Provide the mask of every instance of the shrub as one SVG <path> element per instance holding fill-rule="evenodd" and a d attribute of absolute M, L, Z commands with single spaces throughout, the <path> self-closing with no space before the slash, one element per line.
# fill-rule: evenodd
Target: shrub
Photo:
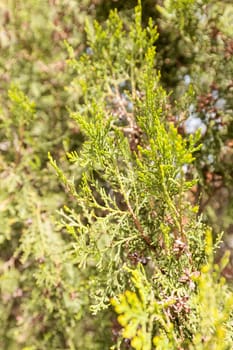
<path fill-rule="evenodd" d="M 198 207 L 191 204 L 189 192 L 197 181 L 187 179 L 186 169 L 192 164 L 200 147 L 201 132 L 184 137 L 180 135 L 173 123 L 167 121 L 170 100 L 160 82 L 160 74 L 154 69 L 157 34 L 151 20 L 146 28 L 141 28 L 141 8 L 139 4 L 135 11 L 135 23 L 124 31 L 122 22 L 116 12 L 112 12 L 104 28 L 95 22 L 94 28 L 87 27 L 89 51 L 77 60 L 69 46 L 70 64 L 78 74 L 69 89 L 76 94 L 78 103 L 75 112 L 71 112 L 71 117 L 76 120 L 85 139 L 80 152 L 72 151 L 66 155 L 77 168 L 77 178 L 70 181 L 50 156 L 50 161 L 64 185 L 70 190 L 79 208 L 75 211 L 66 207 L 61 212 L 63 225 L 74 238 L 70 255 L 82 271 L 88 271 L 83 278 L 84 288 L 80 283 L 79 292 L 89 290 L 89 306 L 94 315 L 109 307 L 109 299 L 119 315 L 114 331 L 117 335 L 116 345 L 111 348 L 124 348 L 126 343 L 134 349 L 174 349 L 178 348 L 203 349 L 213 347 L 224 349 L 232 347 L 229 331 L 231 322 L 231 293 L 213 261 L 213 248 L 210 229 L 197 217 Z M 217 291 L 211 299 L 209 293 L 210 289 Z M 186 95 L 187 100 L 192 97 L 192 89 Z M 211 318 L 207 304 L 211 302 Z M 132 275 L 132 282 L 128 277 L 129 271 Z"/>
<path fill-rule="evenodd" d="M 140 2 L 135 9 L 133 18 L 121 16 L 114 9 L 103 24 L 86 22 L 86 46 L 77 51 L 77 42 L 66 36 L 69 70 L 60 76 L 56 92 L 65 84 L 67 89 L 51 105 L 38 108 L 43 92 L 36 96 L 14 84 L 9 89 L 7 103 L 3 105 L 0 160 L 2 168 L 0 193 L 2 201 L 1 206 L 1 323 L 0 344 L 3 349 L 134 349 L 138 350 L 161 349 L 232 349 L 232 292 L 223 275 L 229 260 L 227 251 L 216 265 L 214 255 L 222 237 L 216 234 L 213 242 L 212 231 L 200 214 L 203 205 L 198 206 L 199 193 L 204 183 L 198 177 L 206 161 L 209 135 L 200 130 L 189 133 L 187 120 L 190 105 L 194 108 L 196 97 L 202 90 L 201 71 L 197 72 L 195 84 L 186 89 L 181 82 L 176 83 L 173 94 L 170 93 L 171 84 L 157 68 L 161 63 L 164 52 L 162 48 L 156 52 L 156 46 L 160 46 L 165 24 L 174 25 L 182 45 L 194 35 L 200 34 L 209 23 L 200 21 L 195 14 L 200 4 L 200 11 L 206 11 L 205 2 L 181 1 L 164 1 L 164 8 L 157 8 L 163 16 L 157 29 L 151 18 L 147 25 L 142 25 L 142 10 Z M 216 8 L 214 3 L 208 2 L 207 18 L 215 18 Z M 45 153 L 49 150 L 49 162 L 59 177 L 59 183 L 45 163 Z M 186 68 L 195 71 L 200 62 L 193 56 Z M 64 122 L 63 116 L 66 97 L 71 120 Z M 57 116 L 52 112 L 49 124 L 46 114 L 58 101 Z M 189 41 L 189 49 L 195 51 L 200 44 L 198 37 L 193 48 Z M 28 39 L 32 52 L 36 52 L 33 40 Z M 196 111 L 206 117 L 205 106 Z M 44 10 L 45 22 L 51 30 L 47 17 L 49 13 Z M 213 137 L 224 137 L 216 128 Z M 221 143 L 212 151 L 219 155 Z M 46 42 L 39 49 L 49 52 Z M 53 8 L 57 9 L 65 3 L 60 2 Z M 25 16 L 28 10 L 15 17 Z M 60 22 L 63 26 L 68 16 Z M 51 83 L 46 75 L 46 85 Z M 31 81 L 27 73 L 24 79 Z M 181 74 L 178 68 L 176 78 Z M 48 136 L 53 146 L 48 144 Z"/>

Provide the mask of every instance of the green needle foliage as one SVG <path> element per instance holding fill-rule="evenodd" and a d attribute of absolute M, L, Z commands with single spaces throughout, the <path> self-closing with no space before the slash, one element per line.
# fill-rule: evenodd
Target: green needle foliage
<path fill-rule="evenodd" d="M 222 49 L 222 42 L 212 44 L 205 36 L 202 43 L 201 35 L 214 18 L 218 29 L 222 23 L 218 13 L 223 8 L 218 1 L 160 1 L 154 10 L 158 18 L 144 21 L 143 10 L 150 1 L 139 1 L 135 8 L 122 13 L 112 10 L 104 23 L 88 20 L 97 5 L 96 1 L 50 1 L 47 8 L 42 1 L 17 4 L 18 15 L 11 5 L 1 5 L 0 9 L 5 14 L 4 33 L 8 33 L 1 41 L 6 57 L 12 57 L 19 52 L 19 60 L 13 68 L 8 65 L 0 67 L 6 78 L 0 120 L 0 167 L 0 217 L 1 221 L 0 238 L 0 318 L 1 322 L 0 347 L 5 350 L 104 350 L 156 350 L 205 350 L 209 349 L 224 350 L 233 348 L 232 315 L 233 292 L 224 277 L 229 267 L 230 254 L 227 250 L 216 264 L 215 254 L 221 243 L 221 234 L 213 233 L 202 215 L 203 202 L 211 191 L 207 178 L 221 163 L 221 144 L 230 140 L 231 114 L 228 82 L 217 91 L 225 96 L 227 108 L 223 128 L 205 131 L 202 123 L 190 133 L 187 122 L 192 112 L 205 124 L 211 110 L 219 119 L 225 111 L 219 112 L 212 99 L 198 98 L 209 91 L 214 73 L 201 75 L 205 70 L 205 48 L 212 52 L 217 67 L 216 80 L 220 83 L 223 67 L 219 55 Z M 224 21 L 222 40 L 229 46 L 231 31 Z M 227 158 L 225 185 L 229 191 L 231 181 L 229 163 Z M 177 52 L 171 54 L 167 73 L 165 56 L 173 50 L 171 43 L 173 37 Z M 184 66 L 179 65 L 180 44 L 188 61 Z M 185 74 L 191 74 L 193 85 L 180 82 Z M 15 33 L 17 45 L 11 46 L 8 40 L 13 40 L 9 33 Z M 223 17 L 227 19 L 232 9 L 226 4 Z M 48 34 L 45 41 L 39 25 L 43 24 Z M 168 29 L 170 44 L 162 46 Z M 17 34 L 13 30 L 23 22 L 22 31 Z M 51 50 L 51 37 L 55 43 L 54 56 Z M 208 148 L 214 156 L 209 165 Z M 66 71 L 64 45 L 68 55 Z M 232 71 L 230 59 L 225 70 Z M 53 65 L 56 56 L 61 65 Z M 218 139 L 215 148 L 208 147 Z M 195 57 L 198 49 L 203 56 Z M 84 24 L 82 13 L 87 17 Z"/>
<path fill-rule="evenodd" d="M 75 112 L 70 112 L 71 116 L 77 123 L 85 139 L 80 151 L 66 154 L 77 170 L 77 177 L 70 181 L 49 154 L 50 161 L 64 185 L 71 193 L 78 207 L 75 211 L 66 207 L 61 212 L 62 224 L 73 237 L 72 248 L 66 252 L 68 259 L 72 259 L 81 271 L 88 271 L 78 287 L 80 295 L 88 293 L 90 309 L 96 317 L 109 307 L 110 299 L 119 316 L 118 323 L 122 328 L 118 333 L 117 345 L 111 348 L 122 349 L 127 339 L 131 347 L 136 350 L 193 348 L 206 349 L 214 343 L 224 349 L 232 345 L 230 338 L 223 340 L 221 335 L 228 327 L 220 324 L 222 319 L 229 325 L 231 320 L 230 303 L 231 297 L 224 280 L 218 281 L 211 274 L 205 275 L 205 267 L 209 258 L 206 250 L 214 248 L 204 244 L 209 231 L 197 216 L 198 208 L 190 203 L 188 195 L 196 180 L 187 180 L 185 170 L 195 159 L 195 155 L 200 149 L 200 131 L 185 138 L 181 136 L 174 125 L 166 120 L 167 106 L 169 97 L 161 86 L 159 73 L 154 69 L 157 33 L 150 20 L 148 27 L 141 28 L 141 4 L 135 8 L 135 20 L 125 32 L 121 20 L 116 12 L 111 13 L 105 28 L 95 23 L 94 28 L 87 26 L 87 38 L 90 52 L 76 59 L 73 50 L 68 46 L 70 57 L 69 62 L 77 73 L 70 89 L 77 97 L 78 104 Z M 208 319 L 209 309 L 202 298 L 208 295 L 210 284 L 213 291 L 220 284 L 226 288 L 226 298 L 220 301 L 214 297 L 212 306 L 214 318 Z M 128 280 L 127 267 L 136 265 L 138 269 L 132 271 L 132 282 Z M 207 320 L 206 334 L 199 326 Z M 213 333 L 208 333 L 208 327 L 215 329 Z M 145 269 L 140 267 L 143 262 Z"/>

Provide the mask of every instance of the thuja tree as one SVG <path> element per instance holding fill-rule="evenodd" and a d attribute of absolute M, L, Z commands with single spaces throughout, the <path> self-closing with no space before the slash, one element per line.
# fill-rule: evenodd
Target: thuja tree
<path fill-rule="evenodd" d="M 141 6 L 136 7 L 133 21 L 129 12 L 121 18 L 113 11 L 104 27 L 97 23 L 86 25 L 86 34 L 82 33 L 83 23 L 80 13 L 90 13 L 97 2 L 49 1 L 47 8 L 42 1 L 17 2 L 17 7 L 1 3 L 2 19 L 1 45 L 4 55 L 1 59 L 1 73 L 3 78 L 0 156 L 1 175 L 0 190 L 1 243 L 0 280 L 1 295 L 0 314 L 1 319 L 0 344 L 1 349 L 111 349 L 232 349 L 231 314 L 232 295 L 221 274 L 228 260 L 227 253 L 218 266 L 214 264 L 214 252 L 219 242 L 212 243 L 211 232 L 198 215 L 198 206 L 191 204 L 191 190 L 196 189 L 197 175 L 190 176 L 193 165 L 200 157 L 205 139 L 200 133 L 188 136 L 181 129 L 191 103 L 195 102 L 195 92 L 201 85 L 196 81 L 192 88 L 179 89 L 179 83 L 172 96 L 163 62 L 163 49 L 152 19 L 146 26 L 141 26 Z M 189 33 L 186 19 L 193 17 L 191 29 L 199 28 L 195 15 L 196 4 L 192 1 L 166 1 L 164 5 L 164 18 L 159 30 L 161 39 L 165 24 L 182 32 L 181 42 L 185 44 L 185 32 Z M 70 70 L 64 73 L 63 38 L 73 45 L 67 44 Z M 48 149 L 51 153 L 50 160 L 60 178 L 58 182 L 51 169 L 45 166 Z M 65 118 L 65 102 L 69 106 L 71 119 Z M 23 92 L 14 84 L 10 85 L 11 80 L 21 86 Z M 62 207 L 59 218 L 54 210 Z M 87 44 L 84 49 L 83 39 L 87 35 Z M 179 76 L 180 68 L 171 72 Z M 46 37 L 39 29 L 45 27 Z M 157 67 L 162 67 L 161 77 Z M 62 86 L 70 84 L 65 91 Z M 82 149 L 77 147 L 83 141 Z M 189 16 L 184 16 L 189 9 Z"/>
<path fill-rule="evenodd" d="M 219 266 L 214 264 L 214 251 L 218 241 L 213 246 L 211 229 L 203 223 L 198 215 L 198 207 L 190 204 L 190 191 L 198 180 L 187 178 L 187 172 L 201 147 L 201 131 L 184 137 L 168 117 L 170 112 L 169 97 L 160 82 L 160 75 L 155 66 L 157 31 L 151 20 L 146 28 L 141 27 L 141 8 L 140 3 L 135 10 L 134 20 L 126 30 L 117 12 L 112 12 L 104 28 L 97 23 L 87 26 L 88 51 L 77 59 L 72 49 L 68 44 L 70 58 L 68 62 L 77 74 L 70 87 L 70 92 L 77 97 L 76 111 L 69 111 L 85 138 L 81 150 L 68 152 L 67 157 L 77 171 L 74 179 L 69 179 L 49 153 L 50 161 L 68 192 L 72 195 L 75 208 L 65 206 L 61 212 L 60 226 L 71 238 L 63 258 L 76 266 L 77 282 L 73 297 L 74 305 L 78 305 L 81 323 L 94 325 L 98 321 L 99 327 L 92 329 L 96 349 L 101 348 L 147 350 L 152 349 L 228 349 L 232 348 L 231 313 L 232 294 L 221 274 L 228 261 L 228 254 L 224 255 Z M 188 102 L 194 92 L 190 88 L 185 97 Z M 85 317 L 85 310 L 90 310 L 94 318 Z M 181 104 L 177 103 L 180 114 L 184 112 Z"/>

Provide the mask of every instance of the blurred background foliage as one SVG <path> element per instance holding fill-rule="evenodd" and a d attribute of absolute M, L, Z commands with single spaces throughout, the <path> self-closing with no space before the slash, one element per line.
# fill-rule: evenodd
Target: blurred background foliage
<path fill-rule="evenodd" d="M 75 93 L 71 83 L 75 78 L 75 72 L 66 62 L 68 55 L 64 40 L 73 47 L 75 58 L 84 52 L 88 53 L 89 46 L 86 40 L 85 23 L 96 19 L 102 23 L 108 18 L 110 10 L 116 8 L 120 12 L 126 32 L 137 2 L 120 0 L 111 1 L 97 0 L 26 0 L 0 0 L 0 102 L 1 106 L 0 119 L 0 273 L 1 302 L 0 307 L 0 347 L 7 350 L 62 349 L 94 349 L 108 349 L 101 341 L 112 338 L 104 323 L 86 313 L 82 323 L 76 322 L 82 317 L 88 300 L 76 300 L 75 291 L 80 278 L 75 266 L 65 260 L 65 253 L 72 241 L 57 224 L 56 210 L 70 203 L 75 207 L 72 196 L 62 188 L 47 161 L 47 154 L 49 150 L 69 176 L 77 178 L 77 169 L 67 161 L 65 154 L 79 149 L 84 139 L 77 125 L 68 115 L 67 107 L 72 110 L 84 104 L 83 96 Z M 233 247 L 233 191 L 232 187 L 233 137 L 232 99 L 233 85 L 232 75 L 233 71 L 233 6 L 231 1 L 205 0 L 192 1 L 158 0 L 142 0 L 142 17 L 144 26 L 150 16 L 158 29 L 159 36 L 155 44 L 157 53 L 155 67 L 161 71 L 161 83 L 170 94 L 170 104 L 166 105 L 168 121 L 174 123 L 183 137 L 201 127 L 203 148 L 197 152 L 195 165 L 186 169 L 187 177 L 191 178 L 199 176 L 200 180 L 190 193 L 190 200 L 200 204 L 200 212 L 216 233 L 222 230 L 226 233 L 224 246 Z M 230 266 L 225 269 L 226 277 L 232 277 L 233 273 Z M 108 324 L 110 315 L 104 318 Z"/>

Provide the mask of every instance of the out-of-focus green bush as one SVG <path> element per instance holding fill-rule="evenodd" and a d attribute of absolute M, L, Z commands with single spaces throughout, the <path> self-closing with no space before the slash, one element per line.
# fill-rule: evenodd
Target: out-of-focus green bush
<path fill-rule="evenodd" d="M 84 49 L 84 22 L 95 12 L 95 5 L 90 1 L 69 1 L 63 0 L 46 2 L 42 0 L 36 1 L 17 1 L 1 2 L 0 8 L 1 28 L 0 40 L 1 56 L 0 60 L 1 100 L 6 110 L 7 104 L 7 91 L 12 83 L 18 85 L 26 95 L 35 102 L 38 115 L 37 121 L 33 128 L 35 133 L 44 139 L 38 144 L 41 157 L 44 150 L 43 162 L 47 157 L 47 148 L 59 145 L 60 150 L 62 142 L 69 142 L 66 133 L 69 123 L 69 119 L 64 117 L 67 115 L 66 107 L 73 99 L 66 93 L 65 88 L 69 82 L 70 78 L 65 66 L 66 53 L 64 40 L 68 41 L 78 53 Z"/>
<path fill-rule="evenodd" d="M 72 347 L 79 332 L 74 317 L 79 319 L 80 307 L 73 308 L 72 296 L 75 289 L 76 273 L 72 264 L 63 264 L 61 257 L 66 248 L 64 238 L 56 227 L 55 218 L 57 209 L 71 199 L 62 190 L 55 176 L 47 166 L 47 156 L 48 150 L 52 151 L 68 171 L 72 173 L 72 169 L 67 168 L 65 152 L 79 145 L 82 140 L 78 129 L 68 117 L 66 105 L 72 106 L 73 97 L 68 95 L 65 89 L 71 78 L 65 62 L 67 55 L 64 40 L 70 43 L 78 53 L 84 49 L 84 23 L 95 11 L 95 3 L 90 1 L 32 1 L 1 1 L 0 6 L 0 90 L 1 94 L 0 133 L 0 216 L 1 220 L 0 239 L 1 302 L 0 307 L 1 328 L 0 333 L 0 349 L 7 349 L 45 349 L 49 347 L 54 349 Z M 67 279 L 69 286 L 63 295 L 63 283 Z M 82 347 L 82 339 L 78 343 Z"/>

